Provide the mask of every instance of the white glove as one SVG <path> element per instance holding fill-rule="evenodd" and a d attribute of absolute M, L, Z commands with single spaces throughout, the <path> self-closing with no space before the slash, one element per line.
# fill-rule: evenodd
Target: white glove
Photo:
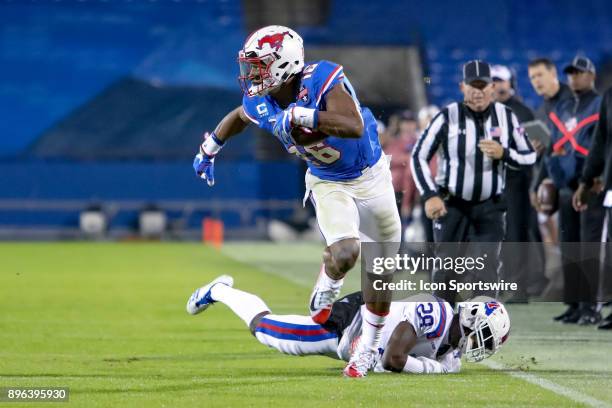
<path fill-rule="evenodd" d="M 460 372 L 461 368 L 461 354 L 459 350 L 451 350 L 445 354 L 439 361 L 443 367 L 444 373 L 456 373 Z"/>

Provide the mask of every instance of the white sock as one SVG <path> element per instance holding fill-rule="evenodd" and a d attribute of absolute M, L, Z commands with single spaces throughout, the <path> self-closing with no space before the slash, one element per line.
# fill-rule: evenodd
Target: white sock
<path fill-rule="evenodd" d="M 254 317 L 263 312 L 270 312 L 270 309 L 261 298 L 252 294 L 230 287 L 224 284 L 215 284 L 211 290 L 211 296 L 213 300 L 223 303 L 226 305 L 249 326 Z"/>
<path fill-rule="evenodd" d="M 340 280 L 335 280 L 329 277 L 325 271 L 325 265 L 323 264 L 321 273 L 319 279 L 319 284 L 324 287 L 332 289 L 338 289 L 342 287 L 343 283 L 343 278 L 339 279 Z"/>
<path fill-rule="evenodd" d="M 384 315 L 375 314 L 366 308 L 362 317 L 363 321 L 362 326 L 362 333 L 360 341 L 361 345 L 372 350 L 377 351 L 379 347 L 380 343 L 382 330 L 386 321 L 387 313 Z"/>

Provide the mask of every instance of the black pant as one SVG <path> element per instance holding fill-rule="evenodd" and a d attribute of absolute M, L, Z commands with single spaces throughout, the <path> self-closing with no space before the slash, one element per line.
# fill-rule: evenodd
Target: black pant
<path fill-rule="evenodd" d="M 605 214 L 602 194 L 592 196 L 588 202 L 588 209 L 580 213 L 574 210 L 572 203 L 573 189 L 565 188 L 559 191 L 559 213 L 560 247 L 563 268 L 564 282 L 564 302 L 572 304 L 579 302 L 595 302 L 598 288 L 600 263 L 600 246 Z"/>
<path fill-rule="evenodd" d="M 448 257 L 455 258 L 463 256 L 471 256 L 478 257 L 487 254 L 488 258 L 483 270 L 469 274 L 458 275 L 456 271 L 445 269 L 433 270 L 432 281 L 439 283 L 447 283 L 452 279 L 467 281 L 497 282 L 499 278 L 499 269 L 500 265 L 499 252 L 505 233 L 505 215 L 506 207 L 505 203 L 499 196 L 482 202 L 468 202 L 452 196 L 445 201 L 447 214 L 433 223 L 437 257 L 444 258 Z M 456 292 L 446 291 L 440 291 L 436 295 L 454 303 Z M 473 294 L 496 297 L 497 293 L 489 291 L 484 291 Z"/>
<path fill-rule="evenodd" d="M 527 287 L 531 285 L 542 288 L 546 279 L 544 275 L 545 267 L 545 255 L 537 219 L 537 213 L 530 204 L 529 193 L 531 178 L 529 171 L 507 169 L 505 182 L 504 195 L 507 206 L 505 243 L 502 247 L 502 275 L 506 281 L 514 282 L 518 284 L 517 296 L 522 297 L 527 295 Z M 529 242 L 531 244 L 517 244 Z"/>
<path fill-rule="evenodd" d="M 426 242 L 431 243 L 435 242 L 434 240 L 433 225 L 432 220 L 427 217 L 424 206 L 423 204 L 422 206 L 421 221 L 423 225 L 425 232 Z"/>
<path fill-rule="evenodd" d="M 528 261 L 528 268 L 529 272 L 528 281 L 529 287 L 535 291 L 531 294 L 539 295 L 548 283 L 548 279 L 545 275 L 546 263 L 546 251 L 540 230 L 537 212 L 531 206 L 529 217 L 529 239 L 531 243 L 529 246 Z"/>
<path fill-rule="evenodd" d="M 530 178 L 527 172 L 508 169 L 506 173 L 506 181 L 504 194 L 507 205 L 506 222 L 507 220 L 505 242 L 514 243 L 529 241 L 529 231 L 530 211 L 531 207 L 529 199 L 529 192 Z M 517 282 L 519 288 L 518 295 L 526 296 L 528 274 L 527 273 L 527 256 L 516 256 L 520 251 L 527 249 L 527 245 L 523 246 L 515 244 L 506 244 L 502 249 L 503 268 L 502 273 L 506 281 Z"/>

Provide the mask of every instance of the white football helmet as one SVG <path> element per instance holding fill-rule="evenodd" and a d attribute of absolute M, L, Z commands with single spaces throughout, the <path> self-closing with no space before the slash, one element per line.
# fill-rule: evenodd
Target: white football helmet
<path fill-rule="evenodd" d="M 510 331 L 510 320 L 509 315 L 503 304 L 493 298 L 485 296 L 478 296 L 465 302 L 458 303 L 458 312 L 461 329 L 464 334 L 462 348 L 467 361 L 477 362 L 489 357 L 496 353 L 507 339 Z"/>
<path fill-rule="evenodd" d="M 246 40 L 243 49 L 239 51 L 238 61 L 240 66 L 239 82 L 244 93 L 250 96 L 259 95 L 265 95 L 288 80 L 294 75 L 302 71 L 304 64 L 304 50 L 302 38 L 293 30 L 287 27 L 276 25 L 271 25 L 260 29 L 251 34 Z"/>

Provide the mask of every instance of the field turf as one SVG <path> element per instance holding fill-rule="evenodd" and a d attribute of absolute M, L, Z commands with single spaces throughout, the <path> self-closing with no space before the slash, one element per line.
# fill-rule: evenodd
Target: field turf
<path fill-rule="evenodd" d="M 322 357 L 287 357 L 261 346 L 250 334 L 243 323 L 223 305 L 216 305 L 197 317 L 186 315 L 183 307 L 192 290 L 225 272 L 234 276 L 236 287 L 259 294 L 276 313 L 306 313 L 307 299 L 319 267 L 321 249 L 318 245 L 228 244 L 220 252 L 198 244 L 136 243 L 1 243 L 0 248 L 0 387 L 70 387 L 70 401 L 57 406 L 108 407 L 133 407 L 323 406 L 528 407 L 612 406 L 612 333 L 553 323 L 550 317 L 564 308 L 555 303 L 510 306 L 513 328 L 508 345 L 487 364 L 465 364 L 461 374 L 444 376 L 415 376 L 392 374 L 372 374 L 362 381 L 341 378 L 342 362 Z M 357 289 L 357 273 L 347 284 L 347 290 Z M 34 406 L 0 402 L 0 406 Z"/>

